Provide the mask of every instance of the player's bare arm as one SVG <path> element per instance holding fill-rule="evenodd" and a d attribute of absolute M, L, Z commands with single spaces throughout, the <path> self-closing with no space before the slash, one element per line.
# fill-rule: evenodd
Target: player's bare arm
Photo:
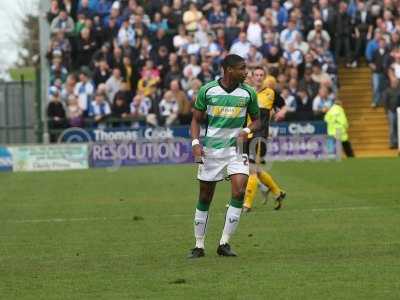
<path fill-rule="evenodd" d="M 199 141 L 200 131 L 200 125 L 204 117 L 205 112 L 194 109 L 193 111 L 193 115 L 191 123 L 191 127 L 192 147 L 192 152 L 196 162 L 200 163 L 201 161 L 201 157 L 202 157 L 204 153 L 201 145 Z"/>

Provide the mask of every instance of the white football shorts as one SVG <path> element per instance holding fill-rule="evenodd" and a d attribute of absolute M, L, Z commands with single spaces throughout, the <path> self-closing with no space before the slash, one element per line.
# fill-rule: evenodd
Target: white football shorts
<path fill-rule="evenodd" d="M 199 164 L 198 170 L 198 174 L 197 178 L 202 181 L 220 181 L 224 179 L 226 175 L 230 176 L 234 174 L 242 174 L 249 175 L 249 162 L 247 154 L 240 155 L 235 153 L 222 158 L 220 157 L 212 157 L 205 155 L 203 158 L 203 164 Z"/>

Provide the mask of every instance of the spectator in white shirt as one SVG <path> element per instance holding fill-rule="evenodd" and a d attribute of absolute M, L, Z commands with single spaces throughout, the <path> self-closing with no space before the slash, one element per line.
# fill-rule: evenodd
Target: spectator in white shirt
<path fill-rule="evenodd" d="M 281 46 L 283 49 L 287 49 L 289 44 L 290 44 L 296 41 L 296 35 L 301 34 L 296 28 L 296 24 L 294 20 L 289 20 L 288 25 L 288 27 L 281 32 L 280 37 L 280 42 Z"/>
<path fill-rule="evenodd" d="M 178 34 L 173 37 L 173 45 L 179 54 L 180 53 L 181 53 L 183 48 L 186 47 L 189 42 L 189 39 L 186 31 L 184 25 L 180 24 L 178 28 Z"/>
<path fill-rule="evenodd" d="M 290 43 L 288 46 L 287 50 L 285 50 L 283 54 L 283 58 L 285 59 L 287 66 L 292 67 L 298 67 L 303 61 L 303 55 L 301 51 L 295 48 L 295 47 L 294 43 Z"/>
<path fill-rule="evenodd" d="M 330 37 L 329 33 L 325 30 L 323 30 L 323 24 L 321 20 L 316 20 L 314 23 L 314 29 L 309 32 L 307 36 L 307 41 L 314 46 L 321 46 L 328 50 L 329 47 L 331 38 Z"/>
<path fill-rule="evenodd" d="M 144 118 L 148 124 L 152 125 L 153 126 L 158 126 L 158 124 L 156 116 L 154 113 L 151 113 L 152 103 L 150 98 L 143 95 L 145 94 L 141 93 L 138 93 L 133 99 L 133 100 L 130 106 L 130 112 L 133 117 Z"/>
<path fill-rule="evenodd" d="M 254 12 L 253 11 L 250 15 L 250 21 L 247 28 L 247 38 L 250 43 L 258 48 L 261 47 L 262 43 L 262 27 L 259 21 L 259 17 L 258 13 Z"/>
<path fill-rule="evenodd" d="M 164 122 L 166 126 L 169 126 L 176 121 L 178 116 L 179 106 L 177 101 L 174 97 L 173 93 L 171 91 L 167 91 L 164 95 L 163 99 L 160 101 L 159 106 L 160 116 L 163 124 Z"/>
<path fill-rule="evenodd" d="M 82 69 L 79 76 L 79 82 L 75 85 L 74 92 L 78 97 L 79 108 L 80 107 L 84 113 L 84 115 L 87 115 L 88 110 L 90 106 L 94 92 L 94 86 L 90 80 L 89 77 L 89 71 L 85 69 Z"/>
<path fill-rule="evenodd" d="M 188 36 L 188 42 L 186 45 L 185 49 L 187 54 L 192 55 L 192 54 L 197 55 L 200 51 L 200 44 L 195 41 L 193 36 L 190 33 Z"/>
<path fill-rule="evenodd" d="M 50 28 L 52 34 L 53 33 L 57 33 L 58 31 L 62 31 L 68 35 L 68 34 L 72 34 L 74 30 L 74 23 L 73 19 L 69 16 L 65 10 L 61 10 L 58 16 L 52 20 Z"/>
<path fill-rule="evenodd" d="M 250 43 L 247 39 L 246 33 L 242 32 L 239 35 L 239 40 L 233 43 L 233 44 L 230 49 L 230 53 L 238 55 L 244 58 L 245 59 L 249 53 L 251 44 Z"/>
<path fill-rule="evenodd" d="M 334 103 L 334 98 L 333 94 L 330 94 L 330 89 L 324 86 L 321 86 L 319 90 L 318 95 L 314 98 L 312 108 L 314 113 L 318 115 L 326 113 L 331 107 Z"/>
<path fill-rule="evenodd" d="M 200 25 L 196 32 L 194 34 L 194 38 L 196 42 L 201 46 L 199 47 L 207 47 L 209 43 L 208 42 L 208 36 L 210 33 L 213 34 L 212 32 L 210 32 L 208 21 L 206 19 L 202 19 L 200 22 Z"/>
<path fill-rule="evenodd" d="M 119 30 L 117 40 L 119 46 L 121 46 L 127 43 L 128 41 L 129 46 L 134 47 L 135 47 L 136 41 L 135 36 L 135 32 L 129 22 L 129 18 L 125 18 L 123 23 L 120 29 Z"/>
<path fill-rule="evenodd" d="M 197 77 L 201 71 L 201 68 L 198 63 L 197 58 L 195 55 L 191 55 L 190 58 L 189 64 L 184 67 L 183 72 L 184 76 L 189 77 L 188 74 L 190 70 L 192 77 Z"/>
<path fill-rule="evenodd" d="M 107 92 L 107 96 L 110 101 L 113 101 L 114 99 L 115 94 L 120 90 L 123 82 L 123 79 L 121 75 L 121 70 L 118 68 L 114 68 L 112 72 L 112 76 L 107 80 L 105 84 L 106 86 Z"/>

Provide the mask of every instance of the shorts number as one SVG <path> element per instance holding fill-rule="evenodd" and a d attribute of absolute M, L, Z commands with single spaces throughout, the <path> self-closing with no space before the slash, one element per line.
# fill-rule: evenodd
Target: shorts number
<path fill-rule="evenodd" d="M 242 156 L 244 165 L 246 165 L 246 167 L 249 163 L 248 155 L 247 154 L 243 154 Z"/>

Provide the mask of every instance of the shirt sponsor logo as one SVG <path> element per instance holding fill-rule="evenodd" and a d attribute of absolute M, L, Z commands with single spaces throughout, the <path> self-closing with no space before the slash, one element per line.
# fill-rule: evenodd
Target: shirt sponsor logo
<path fill-rule="evenodd" d="M 230 117 L 237 117 L 239 116 L 241 112 L 241 108 L 239 107 L 231 107 L 217 106 L 212 109 L 212 114 L 213 116 Z"/>

